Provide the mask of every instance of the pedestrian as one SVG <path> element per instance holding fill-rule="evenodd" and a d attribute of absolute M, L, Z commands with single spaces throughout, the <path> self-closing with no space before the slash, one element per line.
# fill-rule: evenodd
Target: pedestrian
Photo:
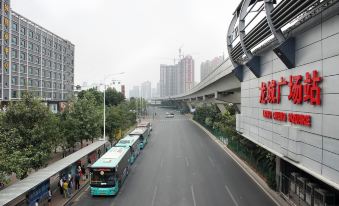
<path fill-rule="evenodd" d="M 62 177 L 61 176 L 59 183 L 60 194 L 63 195 L 63 184 L 64 182 Z"/>
<path fill-rule="evenodd" d="M 68 184 L 67 180 L 63 182 L 63 187 L 64 197 L 67 198 L 69 197 L 68 190 Z"/>
<path fill-rule="evenodd" d="M 85 176 L 86 171 L 84 166 L 83 164 L 81 168 L 82 180 L 85 181 L 86 179 L 86 174 Z"/>
<path fill-rule="evenodd" d="M 35 203 L 35 206 L 39 206 L 39 199 L 37 199 Z"/>
<path fill-rule="evenodd" d="M 48 187 L 48 205 L 51 205 L 52 193 L 50 187 Z"/>
<path fill-rule="evenodd" d="M 68 192 L 70 196 L 72 194 L 72 190 L 74 186 L 73 177 L 70 173 L 69 175 L 68 188 Z"/>
<path fill-rule="evenodd" d="M 80 187 L 80 175 L 78 172 L 75 176 L 75 190 L 78 190 Z"/>
<path fill-rule="evenodd" d="M 82 173 L 81 172 L 81 167 L 82 166 L 78 165 L 77 170 L 78 173 Z M 80 175 L 81 175 L 82 174 L 80 174 Z"/>

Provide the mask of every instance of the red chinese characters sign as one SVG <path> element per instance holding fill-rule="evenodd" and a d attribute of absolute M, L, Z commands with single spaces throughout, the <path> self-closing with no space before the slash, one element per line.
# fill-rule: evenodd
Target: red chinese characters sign
<path fill-rule="evenodd" d="M 302 75 L 290 75 L 288 80 L 283 77 L 281 77 L 279 81 L 273 80 L 267 82 L 262 82 L 260 88 L 260 97 L 259 102 L 262 104 L 280 104 L 281 100 L 281 90 L 283 86 L 289 87 L 288 101 L 289 100 L 296 104 L 302 104 L 304 101 L 312 105 L 321 105 L 321 89 L 318 84 L 323 80 L 319 75 L 317 70 L 315 70 L 311 73 L 307 71 L 304 78 Z M 263 110 L 263 117 L 269 119 L 273 119 L 277 121 L 285 122 L 289 122 L 293 124 L 311 127 L 311 116 L 307 114 L 300 114 L 281 112 L 277 111 Z"/>
<path fill-rule="evenodd" d="M 283 76 L 278 82 L 275 80 L 271 80 L 267 82 L 262 82 L 260 88 L 260 98 L 259 102 L 263 104 L 271 103 L 272 104 L 279 104 L 281 101 L 281 89 L 284 85 L 289 87 L 289 92 L 288 99 L 295 104 L 301 104 L 304 102 L 314 105 L 321 105 L 321 90 L 318 84 L 323 80 L 319 75 L 317 70 L 315 70 L 311 73 L 307 72 L 304 79 L 302 75 L 290 75 L 288 82 Z"/>

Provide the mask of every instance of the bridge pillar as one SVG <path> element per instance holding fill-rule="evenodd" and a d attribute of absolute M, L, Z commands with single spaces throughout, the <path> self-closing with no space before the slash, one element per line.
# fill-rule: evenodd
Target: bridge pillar
<path fill-rule="evenodd" d="M 188 106 L 190 111 L 192 111 L 193 108 L 191 102 L 186 102 L 187 106 Z"/>
<path fill-rule="evenodd" d="M 225 108 L 224 104 L 216 103 L 218 104 L 216 104 L 218 108 L 222 114 L 226 112 L 226 108 Z"/>

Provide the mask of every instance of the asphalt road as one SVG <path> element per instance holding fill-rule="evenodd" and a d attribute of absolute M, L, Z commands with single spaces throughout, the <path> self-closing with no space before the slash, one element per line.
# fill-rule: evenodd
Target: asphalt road
<path fill-rule="evenodd" d="M 132 167 L 132 170 L 117 197 L 91 197 L 87 188 L 73 200 L 72 205 L 87 206 L 197 206 L 240 206 L 259 205 L 257 206 L 276 205 L 234 161 L 203 131 L 184 116 L 176 113 L 174 118 L 165 118 L 165 109 L 158 110 L 156 119 L 153 123 L 153 131 L 148 144 Z"/>

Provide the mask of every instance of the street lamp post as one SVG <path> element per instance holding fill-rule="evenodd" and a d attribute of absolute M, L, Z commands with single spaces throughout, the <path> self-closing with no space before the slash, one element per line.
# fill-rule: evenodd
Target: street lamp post
<path fill-rule="evenodd" d="M 123 72 L 120 73 L 107 75 L 104 79 L 104 97 L 103 106 L 104 110 L 103 119 L 103 128 L 104 126 L 103 130 L 104 128 L 103 135 L 103 139 L 101 140 L 106 140 L 106 129 L 105 131 L 106 125 L 105 127 L 106 118 L 105 111 L 106 111 L 105 107 L 106 109 L 105 97 L 106 87 L 106 83 L 105 83 L 108 77 L 110 77 L 123 74 L 125 73 Z"/>

